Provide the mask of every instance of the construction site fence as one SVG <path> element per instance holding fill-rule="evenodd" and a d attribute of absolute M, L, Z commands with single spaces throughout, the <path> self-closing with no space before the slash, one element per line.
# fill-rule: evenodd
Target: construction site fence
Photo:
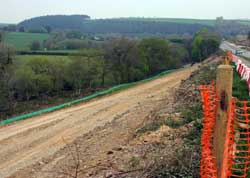
<path fill-rule="evenodd" d="M 150 78 L 145 79 L 137 82 L 127 83 L 115 86 L 111 88 L 82 98 L 71 101 L 66 103 L 43 109 L 25 114 L 4 120 L 0 121 L 0 125 L 8 124 L 14 122 L 21 120 L 22 120 L 36 116 L 47 113 L 59 110 L 77 104 L 88 101 L 95 98 L 113 93 L 114 92 L 123 90 L 136 85 L 139 84 L 150 81 L 154 80 L 163 76 L 171 73 L 177 71 L 182 70 L 185 68 L 187 68 L 187 66 L 184 67 L 179 69 L 174 69 L 165 71 L 157 75 Z"/>
<path fill-rule="evenodd" d="M 202 99 L 203 107 L 203 126 L 201 138 L 201 157 L 200 170 L 200 174 L 201 178 L 216 178 L 217 174 L 217 170 L 215 161 L 215 157 L 213 155 L 213 131 L 214 133 L 217 105 L 217 98 L 215 90 L 215 86 L 213 82 L 211 85 L 204 85 L 200 86 L 201 95 Z"/>
<path fill-rule="evenodd" d="M 221 178 L 250 178 L 250 101 L 240 101 L 234 97 L 230 104 L 230 111 L 228 115 L 226 134 L 226 137 L 224 147 L 223 164 L 221 170 L 217 170 L 216 163 L 216 159 L 213 152 L 213 135 L 215 127 L 217 107 L 219 102 L 215 89 L 215 84 L 210 85 L 204 85 L 200 87 L 203 105 L 203 110 L 204 114 L 203 121 L 203 127 L 201 141 L 201 155 L 200 174 L 201 178 L 217 178 L 218 171 L 222 171 L 220 172 Z"/>

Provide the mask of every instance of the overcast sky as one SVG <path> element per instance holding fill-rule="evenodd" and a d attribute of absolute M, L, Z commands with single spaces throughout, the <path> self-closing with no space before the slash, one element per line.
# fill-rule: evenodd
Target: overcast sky
<path fill-rule="evenodd" d="M 224 18 L 234 19 L 243 18 L 250 18 L 250 0 L 0 0 L 0 22 L 11 23 L 17 23 L 25 19 L 33 17 L 45 15 L 66 14 L 85 14 L 95 18 L 129 17 L 157 17 L 180 18 L 214 19 L 218 16 L 224 16 Z"/>

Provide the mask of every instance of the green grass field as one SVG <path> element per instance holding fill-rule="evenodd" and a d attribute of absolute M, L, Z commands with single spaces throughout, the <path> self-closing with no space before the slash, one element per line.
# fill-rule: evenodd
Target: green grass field
<path fill-rule="evenodd" d="M 69 59 L 71 57 L 67 56 L 53 56 L 37 55 L 19 55 L 17 56 L 16 57 L 16 63 L 24 63 L 28 62 L 28 61 L 33 59 L 38 60 L 42 59 L 55 60 L 61 60 L 65 61 Z"/>
<path fill-rule="evenodd" d="M 49 38 L 49 35 L 47 34 L 29 33 L 11 32 L 5 34 L 5 40 L 4 38 L 5 43 L 12 45 L 16 48 L 17 51 L 24 50 L 29 50 L 30 48 L 31 43 L 35 40 L 41 41 L 45 40 Z"/>

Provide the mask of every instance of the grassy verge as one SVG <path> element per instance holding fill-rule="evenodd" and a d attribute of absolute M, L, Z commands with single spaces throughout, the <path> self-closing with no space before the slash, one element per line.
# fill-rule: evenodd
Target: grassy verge
<path fill-rule="evenodd" d="M 248 89 L 246 82 L 246 81 L 241 79 L 241 78 L 235 69 L 237 68 L 234 65 L 233 68 L 234 66 L 233 82 L 233 96 L 239 99 L 240 100 L 250 100 Z"/>

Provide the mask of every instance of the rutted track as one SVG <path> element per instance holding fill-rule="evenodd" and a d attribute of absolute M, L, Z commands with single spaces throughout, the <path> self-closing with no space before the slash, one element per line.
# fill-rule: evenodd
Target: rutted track
<path fill-rule="evenodd" d="M 37 162 L 42 158 L 48 157 L 56 152 L 61 148 L 65 146 L 65 140 L 68 144 L 73 141 L 78 137 L 96 128 L 114 120 L 117 115 L 123 115 L 123 113 L 128 113 L 140 103 L 141 107 L 150 100 L 150 94 L 162 99 L 165 94 L 173 90 L 183 79 L 187 78 L 196 67 L 192 67 L 192 68 L 172 73 L 150 82 L 145 83 L 117 93 L 97 99 L 78 105 L 51 113 L 35 117 L 30 119 L 17 122 L 0 128 L 0 177 L 6 177 L 12 175 L 17 171 Z M 146 110 L 143 112 L 151 112 Z"/>

